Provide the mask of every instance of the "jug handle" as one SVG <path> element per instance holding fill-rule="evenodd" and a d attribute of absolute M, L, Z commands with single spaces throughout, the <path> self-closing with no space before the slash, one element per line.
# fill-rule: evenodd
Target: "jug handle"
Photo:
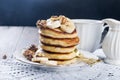
<path fill-rule="evenodd" d="M 109 27 L 109 25 L 107 23 L 105 26 L 105 22 L 102 27 L 102 29 L 101 36 L 102 34 L 101 38 L 100 43 L 98 47 L 99 50 L 102 46 L 102 43 L 107 33 L 106 32 L 103 37 L 103 33 L 105 32 L 105 28 Z"/>

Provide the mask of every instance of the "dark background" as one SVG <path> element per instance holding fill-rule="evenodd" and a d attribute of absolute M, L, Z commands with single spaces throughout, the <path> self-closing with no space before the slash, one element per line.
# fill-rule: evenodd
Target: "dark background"
<path fill-rule="evenodd" d="M 114 18 L 120 20 L 120 0 L 0 0 L 0 25 L 24 26 L 35 26 L 36 21 L 39 19 L 46 19 L 50 17 L 52 15 L 64 15 L 71 18 L 80 18 L 97 19 L 101 19 L 111 17 L 109 18 Z"/>

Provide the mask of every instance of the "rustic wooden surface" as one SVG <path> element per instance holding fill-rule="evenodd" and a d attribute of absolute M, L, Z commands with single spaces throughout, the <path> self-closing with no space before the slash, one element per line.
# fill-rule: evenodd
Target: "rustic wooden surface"
<path fill-rule="evenodd" d="M 7 57 L 7 58 L 11 58 L 15 51 L 19 49 L 25 48 L 25 47 L 30 45 L 33 44 L 38 44 L 38 33 L 37 33 L 38 31 L 36 27 L 29 27 L 25 26 L 27 27 L 21 27 L 23 26 L 19 27 L 21 26 L 17 27 L 12 26 L 14 27 L 6 27 L 8 26 L 2 27 L 1 25 L 0 30 L 0 59 L 2 59 L 5 54 Z"/>
<path fill-rule="evenodd" d="M 47 80 L 45 79 L 52 80 L 56 79 L 61 80 L 120 80 L 120 67 L 118 66 L 110 65 L 103 63 L 98 64 L 91 67 L 84 67 L 79 70 L 81 71 L 77 71 L 67 72 L 66 71 L 60 72 L 48 72 L 40 70 L 35 71 L 37 70 L 29 71 L 31 70 L 31 66 L 28 70 L 28 67 L 19 67 L 20 65 L 14 63 L 14 62 L 9 61 L 5 60 L 3 65 L 2 59 L 4 55 L 6 55 L 8 60 L 12 57 L 12 54 L 14 54 L 16 50 L 19 50 L 24 48 L 32 44 L 34 44 L 38 45 L 39 41 L 38 40 L 38 31 L 36 27 L 21 27 L 23 26 L 15 27 L 14 26 L 8 27 L 2 27 L 1 25 L 0 30 L 0 60 L 1 58 L 0 67 L 0 76 L 4 75 L 3 73 L 5 73 L 5 75 L 9 72 L 14 74 L 15 70 L 13 71 L 11 71 L 11 66 L 14 67 L 18 67 L 18 72 L 16 71 L 18 74 L 16 76 L 19 76 L 23 75 L 23 77 L 18 77 L 19 79 L 20 80 Z M 27 71 L 27 73 L 22 74 L 20 75 L 20 70 L 23 71 L 24 69 L 24 72 Z M 31 72 L 31 75 L 25 77 L 24 75 L 26 74 L 27 76 L 28 72 Z M 32 72 L 34 72 L 34 76 L 33 74 Z M 4 80 L 2 79 L 0 79 L 0 80 Z M 34 69 L 33 67 L 32 69 Z M 2 78 L 1 76 L 0 78 Z M 8 78 L 7 80 L 9 80 Z"/>

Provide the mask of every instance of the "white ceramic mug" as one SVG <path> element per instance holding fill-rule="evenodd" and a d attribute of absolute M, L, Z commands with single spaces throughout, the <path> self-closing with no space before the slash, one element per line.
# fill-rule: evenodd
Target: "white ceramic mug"
<path fill-rule="evenodd" d="M 101 37 L 103 29 L 103 22 L 99 20 L 84 19 L 73 19 L 72 21 L 74 22 L 77 29 L 77 32 L 80 39 L 80 44 L 79 42 L 78 49 L 80 49 L 85 50 L 91 52 L 95 51 L 98 47 L 99 49 Z"/>

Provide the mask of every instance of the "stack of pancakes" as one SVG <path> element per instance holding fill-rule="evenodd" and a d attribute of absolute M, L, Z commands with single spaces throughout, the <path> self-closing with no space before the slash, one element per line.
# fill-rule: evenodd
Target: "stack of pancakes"
<path fill-rule="evenodd" d="M 38 20 L 37 23 L 37 27 L 39 28 L 40 38 L 40 42 L 42 43 L 41 47 L 43 51 L 44 56 L 47 57 L 48 57 L 49 60 L 52 60 L 57 61 L 58 65 L 70 64 L 76 62 L 76 53 L 77 51 L 76 46 L 79 42 L 79 39 L 77 35 L 76 29 L 75 29 L 70 33 L 68 33 L 63 30 L 59 27 L 55 28 L 51 28 L 47 27 L 46 22 L 46 20 Z"/>

